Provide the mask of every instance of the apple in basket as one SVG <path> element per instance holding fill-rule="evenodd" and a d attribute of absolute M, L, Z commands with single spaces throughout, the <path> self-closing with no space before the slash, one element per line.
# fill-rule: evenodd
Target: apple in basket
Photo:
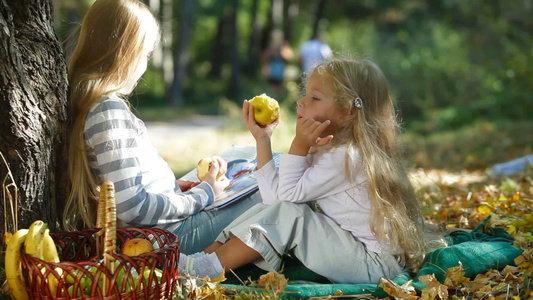
<path fill-rule="evenodd" d="M 139 255 L 143 253 L 150 252 L 154 250 L 152 243 L 148 240 L 144 238 L 134 238 L 127 240 L 122 247 L 122 253 L 127 255 L 130 256 L 135 256 Z"/>
<path fill-rule="evenodd" d="M 132 268 L 128 269 L 127 265 L 123 264 L 117 260 L 115 263 L 115 272 L 119 272 L 117 273 L 115 285 L 120 292 L 130 292 L 139 288 L 146 288 L 145 284 L 152 287 L 155 283 L 155 279 L 159 283 L 161 283 L 163 273 L 161 269 L 156 268 L 152 269 L 144 266 L 140 271 L 142 271 L 144 281 L 139 280 L 138 268 Z M 90 296 L 93 292 L 94 279 L 96 275 L 98 279 L 96 283 L 98 290 L 103 290 L 104 275 L 97 275 L 97 271 L 99 269 L 95 266 L 87 267 L 86 268 L 90 275 L 77 269 L 72 270 L 66 273 L 67 294 L 71 297 L 75 297 Z M 97 263 L 101 264 L 104 260 L 101 260 Z M 125 273 L 129 271 L 129 275 Z M 150 281 L 151 275 L 153 279 Z M 126 281 L 124 285 L 124 280 Z"/>

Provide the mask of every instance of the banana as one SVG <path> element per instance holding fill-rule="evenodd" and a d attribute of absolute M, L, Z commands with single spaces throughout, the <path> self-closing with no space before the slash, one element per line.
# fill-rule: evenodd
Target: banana
<path fill-rule="evenodd" d="M 47 229 L 47 225 L 41 220 L 36 220 L 30 225 L 26 239 L 24 243 L 25 247 L 25 252 L 29 255 L 43 260 L 43 247 L 42 243 L 44 236 L 45 230 Z"/>
<path fill-rule="evenodd" d="M 22 300 L 29 299 L 29 296 L 26 290 L 22 274 L 21 263 L 21 256 L 20 252 L 22 245 L 25 241 L 28 233 L 28 229 L 20 229 L 12 236 L 7 246 L 5 257 L 5 265 L 6 275 L 7 281 L 9 285 L 9 292 L 12 298 L 16 300 Z"/>
<path fill-rule="evenodd" d="M 55 244 L 53 239 L 52 238 L 49 233 L 49 229 L 45 229 L 45 230 L 42 243 L 43 255 L 43 259 L 47 262 L 51 262 L 56 263 L 60 262 L 58 251 Z"/>
<path fill-rule="evenodd" d="M 56 263 L 60 262 L 58 252 L 55 244 L 52 238 L 49 233 L 49 229 L 47 228 L 44 233 L 42 244 L 43 252 L 43 257 L 44 261 Z M 58 279 L 54 274 L 50 272 L 48 276 L 48 285 L 52 296 L 56 296 L 57 292 L 58 284 L 59 284 Z M 55 272 L 61 277 L 64 271 L 59 267 L 55 267 Z M 46 271 L 46 268 L 42 268 L 43 275 Z"/>
<path fill-rule="evenodd" d="M 43 248 L 45 233 L 47 229 L 47 224 L 40 220 L 36 220 L 30 225 L 24 245 L 25 252 L 30 256 L 43 260 L 44 260 L 43 252 Z M 40 285 L 43 277 L 39 276 L 34 277 L 30 273 L 31 282 L 36 281 Z M 41 268 L 41 273 L 45 273 L 47 268 Z M 50 275 L 47 276 L 50 278 L 55 276 L 49 273 Z"/>

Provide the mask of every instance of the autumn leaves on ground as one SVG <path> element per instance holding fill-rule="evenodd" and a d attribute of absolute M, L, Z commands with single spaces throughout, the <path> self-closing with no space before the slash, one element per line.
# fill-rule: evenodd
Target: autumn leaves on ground
<path fill-rule="evenodd" d="M 421 179 L 418 189 L 418 194 L 424 202 L 426 220 L 431 223 L 457 228 L 473 229 L 490 214 L 491 217 L 484 226 L 489 227 L 499 227 L 505 229 L 514 239 L 513 245 L 524 250 L 523 254 L 515 259 L 515 266 L 506 266 L 501 270 L 490 270 L 484 274 L 478 274 L 474 279 L 466 278 L 460 262 L 457 267 L 446 270 L 446 281 L 442 285 L 431 276 L 419 279 L 428 285 L 422 292 L 421 298 L 403 296 L 399 298 L 424 299 L 476 299 L 528 299 L 533 298 L 533 283 L 530 278 L 533 273 L 533 262 L 532 258 L 533 250 L 533 169 L 529 169 L 524 173 L 514 176 L 492 180 L 485 176 L 466 173 L 460 175 L 448 173 L 443 171 L 415 172 L 413 178 Z"/>
<path fill-rule="evenodd" d="M 439 282 L 434 275 L 421 276 L 419 280 L 427 285 L 418 296 L 410 281 L 400 287 L 391 281 L 383 281 L 380 285 L 391 298 L 402 299 L 533 299 L 533 284 L 531 276 L 533 270 L 533 169 L 528 169 L 524 173 L 510 177 L 494 179 L 478 172 L 470 173 L 466 172 L 452 173 L 440 170 L 423 171 L 419 170 L 412 172 L 411 176 L 419 197 L 423 200 L 425 221 L 443 227 L 472 230 L 490 214 L 490 219 L 486 221 L 485 226 L 504 228 L 514 239 L 514 246 L 524 250 L 523 254 L 516 258 L 514 266 L 503 266 L 500 270 L 492 269 L 483 274 L 479 274 L 474 278 L 467 278 L 461 262 L 446 271 L 444 283 Z M 231 296 L 242 299 L 275 299 L 280 296 L 288 283 L 283 274 L 273 272 L 263 275 L 257 282 L 246 282 L 249 286 L 256 289 L 238 292 Z M 222 295 L 229 291 L 218 284 L 220 277 L 215 281 L 206 281 L 194 287 L 188 286 L 184 291 L 190 299 L 211 295 Z M 335 295 L 331 295 L 328 299 L 345 298 L 379 299 L 364 295 L 345 295 L 339 290 Z"/>

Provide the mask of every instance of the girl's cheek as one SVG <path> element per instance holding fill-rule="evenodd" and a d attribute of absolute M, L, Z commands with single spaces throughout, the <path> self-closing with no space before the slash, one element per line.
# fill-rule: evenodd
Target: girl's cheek
<path fill-rule="evenodd" d="M 329 119 L 321 115 L 315 115 L 317 116 L 313 116 L 312 118 L 317 121 L 322 122 L 326 121 L 327 120 Z"/>

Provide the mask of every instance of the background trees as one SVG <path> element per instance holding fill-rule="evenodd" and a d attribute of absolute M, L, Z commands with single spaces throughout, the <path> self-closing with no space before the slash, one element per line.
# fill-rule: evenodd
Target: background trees
<path fill-rule="evenodd" d="M 153 101 L 191 107 L 202 108 L 204 112 L 217 113 L 217 103 L 222 97 L 237 102 L 252 95 L 269 90 L 259 72 L 260 55 L 269 45 L 272 30 L 280 30 L 295 50 L 315 33 L 319 33 L 337 52 L 348 52 L 372 57 L 382 66 L 389 78 L 410 129 L 423 133 L 459 127 L 480 119 L 528 118 L 531 110 L 533 69 L 527 67 L 533 60 L 531 36 L 533 21 L 530 17 L 533 7 L 530 1 L 474 0 L 468 2 L 452 0 L 422 1 L 415 0 L 397 1 L 239 0 L 228 1 L 146 0 L 149 5 L 157 8 L 166 32 L 162 45 L 171 45 L 174 54 L 172 59 L 167 56 L 163 61 L 174 61 L 173 83 L 169 86 L 167 77 L 156 65 L 146 77 L 146 84 L 139 87 L 139 104 L 143 105 Z M 63 41 L 71 28 L 73 11 L 81 16 L 87 5 L 82 1 L 76 5 L 63 1 L 59 3 L 58 28 Z M 296 58 L 289 71 L 288 83 L 295 82 L 298 76 Z M 286 93 L 281 93 L 277 98 L 292 98 Z"/>

